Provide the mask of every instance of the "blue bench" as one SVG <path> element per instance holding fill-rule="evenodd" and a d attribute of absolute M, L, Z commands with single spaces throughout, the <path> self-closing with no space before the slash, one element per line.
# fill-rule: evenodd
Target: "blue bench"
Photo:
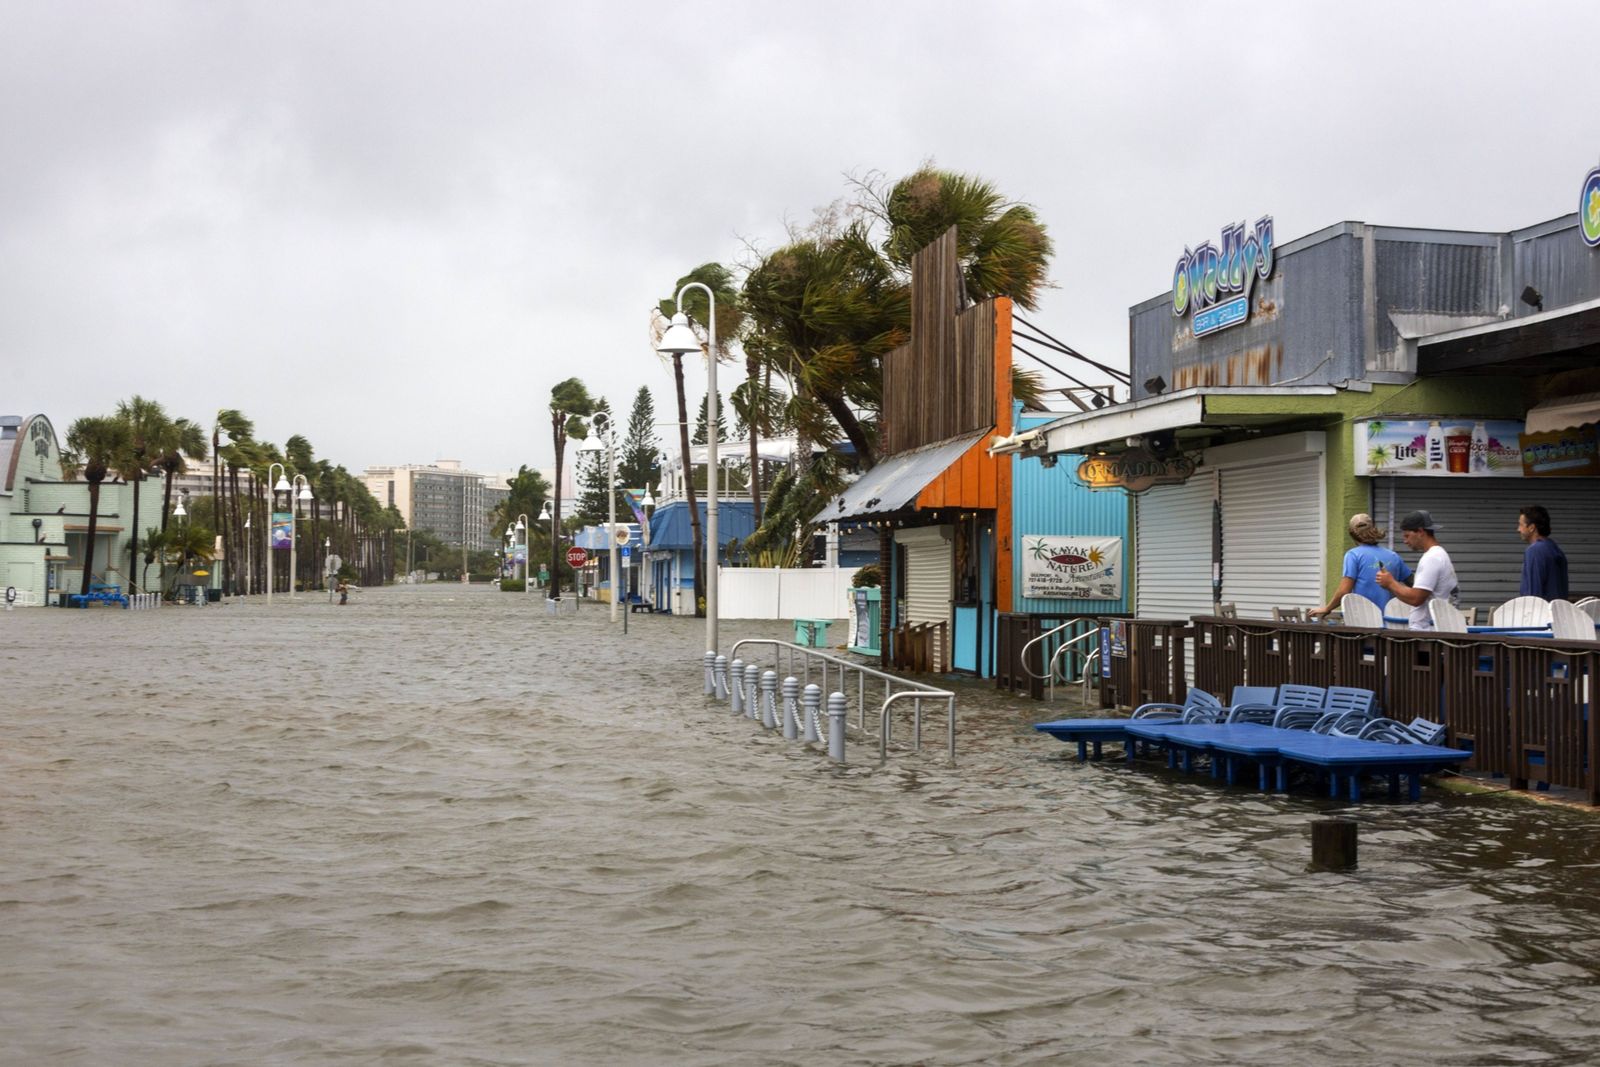
<path fill-rule="evenodd" d="M 630 612 L 651 612 L 654 607 L 638 593 L 630 593 L 623 600 L 628 606 Z"/>

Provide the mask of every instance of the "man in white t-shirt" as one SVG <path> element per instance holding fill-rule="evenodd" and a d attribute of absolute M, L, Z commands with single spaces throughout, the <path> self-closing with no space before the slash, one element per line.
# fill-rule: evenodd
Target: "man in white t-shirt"
<path fill-rule="evenodd" d="M 1435 537 L 1435 525 L 1428 511 L 1415 511 L 1405 516 L 1399 523 L 1407 549 L 1423 553 L 1409 585 L 1399 580 L 1386 570 L 1379 570 L 1375 580 L 1398 600 L 1410 606 L 1408 625 L 1409 630 L 1434 630 L 1427 602 L 1434 597 L 1455 604 L 1458 582 L 1450 557 Z"/>

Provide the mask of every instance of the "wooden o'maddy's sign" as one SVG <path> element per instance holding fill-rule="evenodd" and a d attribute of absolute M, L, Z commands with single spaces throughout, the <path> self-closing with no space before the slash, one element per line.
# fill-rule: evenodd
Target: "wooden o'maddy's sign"
<path fill-rule="evenodd" d="M 1183 483 L 1191 477 L 1196 469 L 1193 461 L 1186 456 L 1178 455 L 1167 458 L 1157 457 L 1143 446 L 1137 446 L 1115 456 L 1091 457 L 1084 460 L 1077 469 L 1077 478 L 1090 489 L 1121 489 L 1134 493 L 1142 492 L 1158 485 Z"/>

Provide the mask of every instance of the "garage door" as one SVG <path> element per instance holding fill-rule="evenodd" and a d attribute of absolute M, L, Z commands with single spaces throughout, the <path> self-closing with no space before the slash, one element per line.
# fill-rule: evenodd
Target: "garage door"
<path fill-rule="evenodd" d="M 1328 593 L 1323 588 L 1324 544 L 1322 457 L 1313 453 L 1274 463 L 1224 468 L 1221 472 L 1221 502 L 1223 537 L 1223 603 L 1234 602 L 1241 617 L 1271 618 L 1273 607 L 1316 607 L 1324 601 Z"/>
<path fill-rule="evenodd" d="M 1600 592 L 1600 483 L 1592 479 L 1477 479 L 1458 481 L 1444 478 L 1374 478 L 1372 513 L 1392 531 L 1394 546 L 1414 567 L 1418 557 L 1404 548 L 1397 521 L 1411 510 L 1430 510 L 1438 527 L 1437 536 L 1452 559 L 1460 585 L 1460 605 L 1491 608 L 1517 595 L 1525 546 L 1516 533 L 1518 511 L 1525 505 L 1540 504 L 1551 513 L 1552 537 L 1568 556 L 1570 589 L 1572 596 Z"/>
<path fill-rule="evenodd" d="M 1213 610 L 1211 575 L 1212 547 L 1212 509 L 1215 475 L 1202 472 L 1183 484 L 1155 488 L 1135 497 L 1136 538 L 1136 617 L 1159 619 L 1185 619 L 1195 615 L 1210 615 Z"/>
<path fill-rule="evenodd" d="M 953 590 L 952 528 L 946 526 L 897 531 L 894 537 L 906 554 L 906 621 L 912 623 L 945 623 L 944 637 L 934 636 L 934 660 L 943 668 L 950 659 L 947 645 L 951 627 L 951 605 Z"/>

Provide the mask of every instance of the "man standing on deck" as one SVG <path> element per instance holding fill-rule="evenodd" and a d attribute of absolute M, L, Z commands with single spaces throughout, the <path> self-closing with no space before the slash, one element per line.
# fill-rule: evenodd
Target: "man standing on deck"
<path fill-rule="evenodd" d="M 1432 597 L 1455 603 L 1458 582 L 1450 557 L 1435 537 L 1435 525 L 1428 511 L 1415 511 L 1405 515 L 1400 524 L 1404 541 L 1408 549 L 1422 553 L 1410 586 L 1398 579 L 1386 569 L 1379 569 L 1376 582 L 1391 593 L 1393 597 L 1411 607 L 1407 626 L 1411 630 L 1434 630 L 1428 602 Z"/>
<path fill-rule="evenodd" d="M 1567 557 L 1557 543 L 1550 538 L 1550 520 L 1548 511 L 1541 505 L 1531 505 L 1520 509 L 1517 531 L 1522 540 L 1528 544 L 1524 558 L 1519 594 L 1523 596 L 1537 596 L 1547 600 L 1568 599 L 1569 586 Z"/>

